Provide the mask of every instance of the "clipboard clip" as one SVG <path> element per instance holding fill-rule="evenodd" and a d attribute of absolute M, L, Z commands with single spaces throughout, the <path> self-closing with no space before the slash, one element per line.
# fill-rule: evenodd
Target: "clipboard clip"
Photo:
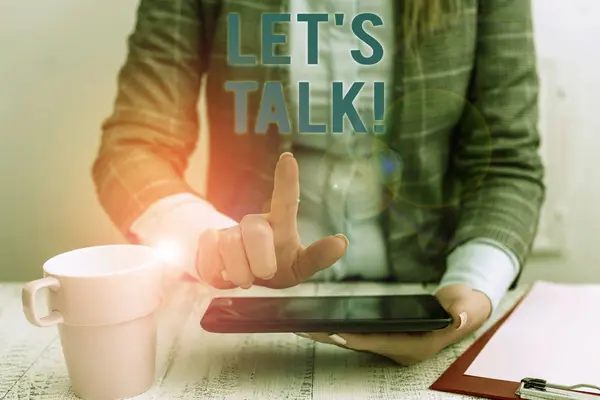
<path fill-rule="evenodd" d="M 535 378 L 525 378 L 522 379 L 519 387 L 515 393 L 520 398 L 524 400 L 596 400 L 600 399 L 600 387 L 587 384 L 580 384 L 571 386 L 567 386 L 552 384 L 544 380 Z M 574 391 L 578 389 L 589 389 L 599 391 L 598 395 L 590 394 Z"/>

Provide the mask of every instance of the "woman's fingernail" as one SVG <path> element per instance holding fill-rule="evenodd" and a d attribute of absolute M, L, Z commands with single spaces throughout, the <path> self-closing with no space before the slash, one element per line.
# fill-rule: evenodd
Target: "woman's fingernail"
<path fill-rule="evenodd" d="M 343 234 L 339 233 L 341 234 L 337 234 L 334 236 L 341 238 L 345 243 L 345 248 L 347 249 L 349 245 L 349 241 L 347 237 Z"/>
<path fill-rule="evenodd" d="M 344 345 L 348 342 L 338 334 L 331 334 L 333 335 L 329 335 L 329 338 L 336 343 L 343 346 Z"/>
<path fill-rule="evenodd" d="M 467 322 L 467 313 L 465 312 L 461 312 L 459 315 L 460 323 L 457 329 L 458 330 L 462 329 L 466 324 Z"/>
<path fill-rule="evenodd" d="M 312 338 L 309 334 L 305 333 L 295 333 L 295 335 L 305 338 L 309 339 L 313 339 Z"/>
<path fill-rule="evenodd" d="M 229 281 L 229 277 L 228 276 L 227 271 L 224 270 L 221 272 L 221 276 L 224 281 Z"/>
<path fill-rule="evenodd" d="M 293 157 L 293 154 L 290 152 L 285 152 L 280 155 L 280 159 L 285 158 L 283 157 L 287 156 Z"/>

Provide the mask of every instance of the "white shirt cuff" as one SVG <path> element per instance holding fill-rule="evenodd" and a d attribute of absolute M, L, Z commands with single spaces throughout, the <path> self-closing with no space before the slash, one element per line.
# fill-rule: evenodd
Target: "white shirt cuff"
<path fill-rule="evenodd" d="M 191 194 L 187 193 L 165 197 L 152 205 L 133 223 L 130 229 L 139 239 L 140 243 L 157 249 L 169 267 L 182 269 L 199 280 L 196 268 L 196 259 L 198 244 L 198 238 L 203 231 L 210 228 L 223 229 L 236 226 L 237 222 L 216 210 L 210 203 L 199 197 Z"/>
<path fill-rule="evenodd" d="M 496 309 L 512 283 L 518 275 L 520 268 L 517 258 L 511 251 L 501 244 L 491 239 L 481 238 L 469 242 L 457 248 L 447 257 L 447 269 L 440 283 L 439 288 L 453 284 L 468 284 L 472 289 L 484 293 L 490 300 L 493 313 Z"/>

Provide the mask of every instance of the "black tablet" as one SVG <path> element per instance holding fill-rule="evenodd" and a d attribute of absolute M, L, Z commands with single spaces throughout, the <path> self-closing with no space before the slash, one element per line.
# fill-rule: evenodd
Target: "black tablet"
<path fill-rule="evenodd" d="M 452 324 L 452 318 L 433 295 L 397 295 L 395 296 L 345 296 L 323 297 L 219 297 L 212 300 L 201 321 L 202 328 L 207 331 L 217 333 L 320 332 L 361 333 L 408 332 L 426 332 L 445 328 Z"/>

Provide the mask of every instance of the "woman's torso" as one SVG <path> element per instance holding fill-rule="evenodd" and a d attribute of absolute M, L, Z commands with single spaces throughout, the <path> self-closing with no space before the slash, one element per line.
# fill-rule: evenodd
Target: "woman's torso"
<path fill-rule="evenodd" d="M 278 153 L 292 149 L 300 161 L 302 197 L 300 217 L 317 226 L 305 228 L 304 239 L 310 242 L 311 234 L 346 232 L 358 253 L 347 255 L 353 265 L 346 268 L 354 274 L 354 266 L 375 279 L 389 276 L 406 281 L 436 281 L 443 272 L 446 247 L 455 225 L 457 184 L 452 174 L 451 156 L 455 129 L 465 110 L 465 100 L 474 63 L 476 11 L 475 0 L 466 0 L 462 17 L 448 24 L 444 31 L 424 38 L 413 53 L 397 42 L 397 29 L 370 29 L 386 46 L 384 60 L 373 67 L 360 67 L 352 62 L 348 53 L 354 37 L 339 27 L 321 28 L 322 57 L 318 66 L 281 66 L 234 67 L 226 63 L 226 13 L 237 12 L 242 15 L 241 51 L 260 55 L 260 17 L 263 12 L 293 11 L 277 0 L 268 0 L 259 7 L 250 2 L 224 1 L 220 20 L 216 25 L 207 90 L 211 135 L 211 164 L 207 196 L 222 210 L 238 218 L 247 213 L 264 211 L 272 185 L 272 173 Z M 231 134 L 233 97 L 229 94 L 223 96 L 223 82 L 230 80 L 250 80 L 262 83 L 271 80 L 282 81 L 289 99 L 296 99 L 295 81 L 309 75 L 312 86 L 321 85 L 321 92 L 311 89 L 312 119 L 327 118 L 327 89 L 332 79 L 350 83 L 360 79 L 368 82 L 357 98 L 359 112 L 368 120 L 370 114 L 369 81 L 378 80 L 386 82 L 388 120 L 385 135 L 356 134 L 359 152 L 349 129 L 334 141 L 331 135 L 278 134 L 272 125 L 266 134 L 254 134 L 252 130 L 260 100 L 258 92 L 248 97 L 248 134 Z M 384 16 L 384 26 L 396 25 L 398 12 L 391 1 L 306 1 L 305 5 L 313 12 L 312 5 L 323 8 L 358 7 L 344 11 L 347 15 L 368 10 Z M 303 46 L 296 46 L 295 27 L 286 32 L 285 24 L 278 24 L 277 29 L 294 41 L 278 48 L 280 54 L 299 54 Z M 289 101 L 292 127 L 296 126 L 294 101 Z M 229 162 L 232 157 L 241 161 L 234 169 Z M 372 153 L 387 155 L 383 164 Z M 364 160 L 374 161 L 368 169 Z M 357 177 L 354 172 L 363 172 L 363 178 Z M 389 174 L 381 175 L 381 165 Z M 364 162 L 356 166 L 356 159 Z"/>

